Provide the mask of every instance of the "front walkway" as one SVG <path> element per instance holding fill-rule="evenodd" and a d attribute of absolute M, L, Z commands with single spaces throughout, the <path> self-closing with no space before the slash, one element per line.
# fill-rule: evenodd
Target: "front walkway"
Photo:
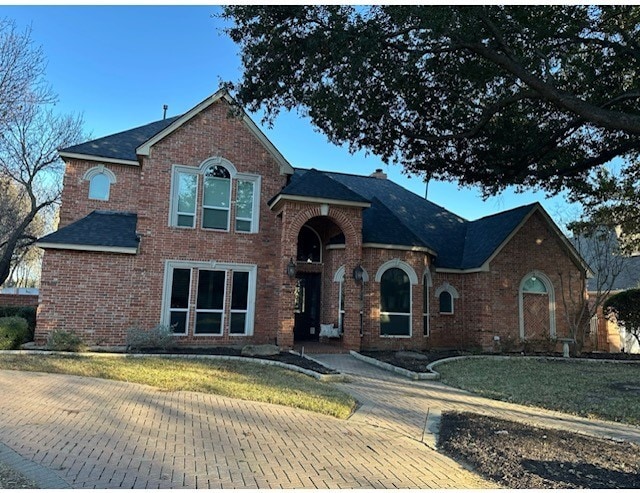
<path fill-rule="evenodd" d="M 0 443 L 14 459 L 11 465 L 31 474 L 42 487 L 107 488 L 491 488 L 495 487 L 434 450 L 434 429 L 441 411 L 449 409 L 469 410 L 532 423 L 640 442 L 640 429 L 488 400 L 436 383 L 411 381 L 363 363 L 346 354 L 313 355 L 317 359 L 348 374 L 350 382 L 335 384 L 354 395 L 363 405 L 346 421 L 285 407 L 190 392 L 164 392 L 142 385 L 73 376 L 0 370 Z"/>
<path fill-rule="evenodd" d="M 433 381 L 413 381 L 378 368 L 347 355 L 328 354 L 311 356 L 326 365 L 351 376 L 351 382 L 336 384 L 365 404 L 356 418 L 370 425 L 391 429 L 414 439 L 419 439 L 425 435 L 425 422 L 435 418 L 437 420 L 441 412 L 451 410 L 474 412 L 534 425 L 570 431 L 602 438 L 630 441 L 640 443 L 640 428 L 633 426 L 592 419 L 588 419 L 557 412 L 483 398 Z"/>
<path fill-rule="evenodd" d="M 164 392 L 143 385 L 73 376 L 0 370 L 0 442 L 24 460 L 10 463 L 38 481 L 41 487 L 61 488 L 65 485 L 74 488 L 431 488 L 490 488 L 494 486 L 462 468 L 458 464 L 405 434 L 366 424 L 357 414 L 347 421 L 280 406 L 190 392 Z M 30 473 L 43 468 L 50 470 L 46 481 Z"/>

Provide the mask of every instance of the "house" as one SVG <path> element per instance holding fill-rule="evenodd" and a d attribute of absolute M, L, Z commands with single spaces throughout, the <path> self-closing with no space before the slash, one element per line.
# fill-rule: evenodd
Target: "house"
<path fill-rule="evenodd" d="M 231 97 L 222 89 L 184 114 L 64 149 L 59 153 L 66 163 L 59 230 L 39 240 L 38 245 L 45 250 L 35 343 L 43 344 L 53 329 L 72 330 L 90 344 L 125 345 L 127 328 L 170 324 L 180 345 L 207 345 L 276 343 L 285 348 L 317 339 L 343 350 L 450 347 L 478 347 L 487 350 L 505 349 L 525 338 L 543 340 L 568 335 L 568 287 L 560 282 L 562 276 L 584 282 L 588 267 L 538 202 L 474 221 L 466 220 L 388 180 L 379 169 L 370 176 L 294 168 L 244 112 L 238 112 Z"/>
<path fill-rule="evenodd" d="M 640 353 L 640 347 L 637 340 L 621 326 L 613 320 L 609 320 L 603 312 L 602 304 L 611 296 L 620 292 L 640 287 L 640 252 L 625 254 L 621 251 L 619 238 L 620 230 L 606 229 L 590 236 L 582 235 L 570 239 L 577 250 L 589 265 L 593 275 L 588 279 L 587 286 L 589 302 L 593 304 L 599 301 L 600 305 L 591 319 L 591 328 L 590 332 L 593 350 L 607 352 L 615 352 Z"/>

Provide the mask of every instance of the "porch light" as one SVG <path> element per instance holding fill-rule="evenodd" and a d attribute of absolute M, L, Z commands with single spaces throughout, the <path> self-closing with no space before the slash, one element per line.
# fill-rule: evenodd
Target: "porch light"
<path fill-rule="evenodd" d="M 294 263 L 292 258 L 290 258 L 290 260 L 286 268 L 286 272 L 289 277 L 289 278 L 293 279 L 295 277 L 296 273 L 296 264 Z"/>
<path fill-rule="evenodd" d="M 358 266 L 354 268 L 353 273 L 353 277 L 356 282 L 360 282 L 363 278 L 364 270 L 360 264 L 358 264 Z"/>

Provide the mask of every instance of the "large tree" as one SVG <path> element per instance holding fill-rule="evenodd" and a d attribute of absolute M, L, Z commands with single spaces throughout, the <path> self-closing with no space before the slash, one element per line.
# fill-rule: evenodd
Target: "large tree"
<path fill-rule="evenodd" d="M 40 49 L 32 46 L 29 31 L 17 32 L 14 22 L 0 19 L 0 282 L 1 286 L 41 231 L 45 216 L 59 201 L 61 193 L 63 164 L 58 155 L 58 149 L 72 145 L 80 140 L 82 121 L 80 117 L 55 114 L 52 104 L 56 98 L 43 80 L 44 64 Z"/>
<path fill-rule="evenodd" d="M 388 162 L 400 162 L 407 171 L 434 178 L 458 180 L 462 184 L 481 185 L 487 193 L 497 192 L 507 186 L 543 188 L 551 192 L 582 186 L 591 172 L 616 157 L 623 157 L 636 171 L 640 144 L 640 8 L 636 6 L 567 6 L 285 6 L 281 7 L 225 6 L 222 16 L 234 24 L 225 30 L 240 47 L 244 71 L 240 82 L 231 85 L 239 102 L 253 112 L 264 107 L 268 123 L 283 109 L 299 108 L 332 142 L 349 145 L 352 150 L 367 149 Z"/>

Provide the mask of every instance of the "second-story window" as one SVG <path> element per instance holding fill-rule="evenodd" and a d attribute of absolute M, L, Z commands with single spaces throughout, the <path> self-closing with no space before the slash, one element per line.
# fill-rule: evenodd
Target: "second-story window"
<path fill-rule="evenodd" d="M 169 224 L 174 227 L 195 228 L 198 223 L 202 229 L 227 232 L 231 231 L 239 233 L 258 233 L 259 227 L 260 175 L 238 173 L 233 164 L 222 158 L 207 159 L 199 168 L 174 164 Z"/>
<path fill-rule="evenodd" d="M 208 168 L 205 173 L 203 193 L 203 206 L 202 226 L 204 229 L 229 230 L 230 201 L 231 195 L 231 177 L 229 172 L 224 166 L 216 165 Z"/>

